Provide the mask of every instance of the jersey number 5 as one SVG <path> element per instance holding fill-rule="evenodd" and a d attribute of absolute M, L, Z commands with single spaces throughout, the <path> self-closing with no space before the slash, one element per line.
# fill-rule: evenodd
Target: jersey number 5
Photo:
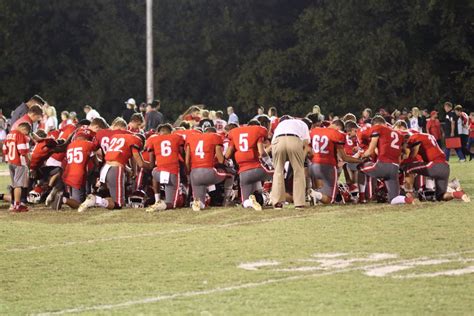
<path fill-rule="evenodd" d="M 239 135 L 239 151 L 244 152 L 248 151 L 249 147 L 248 137 L 248 133 L 243 133 Z"/>
<path fill-rule="evenodd" d="M 67 160 L 68 164 L 70 164 L 74 163 L 79 164 L 83 162 L 83 155 L 82 148 L 72 148 L 67 150 Z"/>

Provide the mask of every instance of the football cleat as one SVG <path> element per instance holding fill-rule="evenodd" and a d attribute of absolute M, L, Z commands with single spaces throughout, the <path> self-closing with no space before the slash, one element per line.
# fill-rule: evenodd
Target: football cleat
<path fill-rule="evenodd" d="M 55 197 L 55 198 L 52 203 L 52 208 L 57 211 L 61 210 L 63 203 L 63 192 L 58 192 Z"/>
<path fill-rule="evenodd" d="M 166 210 L 167 206 L 165 202 L 163 200 L 159 200 L 154 203 L 154 204 L 147 208 L 146 207 L 146 212 L 156 212 Z"/>
<path fill-rule="evenodd" d="M 13 208 L 12 212 L 19 213 L 24 212 L 28 212 L 29 210 L 29 208 L 25 205 L 22 204 L 18 206 Z"/>
<path fill-rule="evenodd" d="M 53 187 L 51 191 L 48 195 L 45 201 L 45 206 L 50 206 L 51 204 L 54 200 L 56 195 L 59 190 L 55 187 Z"/>
<path fill-rule="evenodd" d="M 255 195 L 250 195 L 249 198 L 250 202 L 251 200 L 251 205 L 254 210 L 258 211 L 262 211 L 262 207 L 257 201 Z"/>
<path fill-rule="evenodd" d="M 86 209 L 91 208 L 95 206 L 96 199 L 95 195 L 91 194 L 89 194 L 84 202 L 79 206 L 78 211 L 79 212 L 84 212 Z"/>
<path fill-rule="evenodd" d="M 201 204 L 199 200 L 194 200 L 191 205 L 192 210 L 196 212 L 202 211 L 201 210 Z"/>

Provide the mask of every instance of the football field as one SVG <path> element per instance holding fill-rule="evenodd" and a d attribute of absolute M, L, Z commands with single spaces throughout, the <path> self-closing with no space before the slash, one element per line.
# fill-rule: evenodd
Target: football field
<path fill-rule="evenodd" d="M 5 204 L 0 211 L 0 314 L 35 314 L 48 315 L 73 313 L 90 314 L 179 314 L 206 315 L 279 314 L 474 314 L 474 204 L 453 201 L 445 203 L 424 203 L 414 206 L 391 206 L 382 204 L 334 206 L 319 206 L 303 210 L 288 208 L 278 211 L 271 209 L 258 212 L 234 208 L 216 208 L 197 213 L 187 209 L 151 214 L 136 210 L 106 211 L 94 210 L 81 214 L 68 210 L 57 212 L 36 208 L 28 213 L 16 214 L 9 213 Z M 474 196 L 474 162 L 461 164 L 455 161 L 451 163 L 452 177 L 458 177 L 468 194 Z M 3 190 L 9 180 L 2 176 L 1 183 Z"/>

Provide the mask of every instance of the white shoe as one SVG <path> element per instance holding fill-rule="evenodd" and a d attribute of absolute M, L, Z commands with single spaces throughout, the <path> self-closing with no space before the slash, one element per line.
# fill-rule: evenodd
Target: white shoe
<path fill-rule="evenodd" d="M 162 200 L 158 200 L 151 206 L 149 207 L 144 211 L 149 212 L 156 212 L 166 210 L 167 206 L 165 202 Z"/>
<path fill-rule="evenodd" d="M 470 197 L 466 194 L 464 194 L 461 198 L 464 202 L 468 203 L 472 201 L 471 200 Z"/>
<path fill-rule="evenodd" d="M 254 195 L 250 195 L 249 198 L 250 202 L 251 200 L 251 205 L 254 210 L 258 211 L 262 211 L 262 207 L 257 201 L 255 196 Z"/>
<path fill-rule="evenodd" d="M 313 189 L 310 189 L 310 196 L 313 202 L 313 205 L 317 205 L 320 200 L 318 197 L 320 194 L 320 193 Z"/>
<path fill-rule="evenodd" d="M 192 210 L 196 212 L 202 211 L 201 210 L 201 204 L 199 200 L 194 200 L 191 204 Z"/>
<path fill-rule="evenodd" d="M 448 187 L 449 187 L 455 191 L 460 191 L 462 190 L 459 179 L 455 178 L 453 179 L 448 183 Z"/>
<path fill-rule="evenodd" d="M 45 206 L 50 206 L 52 202 L 53 202 L 58 191 L 59 190 L 55 187 L 53 187 L 51 191 L 47 197 L 45 201 Z"/>
<path fill-rule="evenodd" d="M 96 196 L 92 194 L 89 194 L 84 202 L 79 206 L 78 211 L 79 212 L 84 212 L 86 209 L 94 207 L 96 202 Z"/>

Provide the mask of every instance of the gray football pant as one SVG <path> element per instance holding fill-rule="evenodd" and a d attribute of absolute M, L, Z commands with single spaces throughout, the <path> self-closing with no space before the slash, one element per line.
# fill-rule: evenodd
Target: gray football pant
<path fill-rule="evenodd" d="M 372 162 L 365 163 L 363 167 L 359 170 L 371 177 L 384 180 L 387 189 L 388 195 L 388 202 L 391 203 L 392 199 L 400 195 L 399 172 L 399 165 L 392 163 L 386 163 L 378 161 L 374 163 Z"/>
<path fill-rule="evenodd" d="M 178 195 L 178 189 L 180 184 L 180 180 L 179 175 L 174 174 L 170 174 L 169 178 L 169 182 L 167 184 L 163 184 L 165 189 L 165 200 L 166 204 L 171 206 L 174 208 L 176 207 L 176 203 Z M 156 170 L 153 170 L 152 174 L 153 178 L 156 182 L 160 183 L 160 171 Z"/>
<path fill-rule="evenodd" d="M 224 188 L 226 197 L 230 196 L 234 180 L 234 176 L 227 174 L 223 172 L 219 172 L 214 168 L 196 168 L 191 170 L 190 177 L 191 184 L 193 192 L 194 199 L 205 203 L 205 200 L 207 189 L 209 186 L 217 184 L 225 180 L 224 184 Z"/>
<path fill-rule="evenodd" d="M 318 191 L 327 196 L 331 198 L 331 203 L 333 203 L 336 197 L 337 191 L 338 171 L 337 167 L 327 164 L 322 164 L 314 163 L 310 165 L 310 175 L 313 180 L 322 180 L 324 186 L 318 190 Z"/>
<path fill-rule="evenodd" d="M 447 190 L 449 179 L 450 172 L 450 168 L 448 163 L 436 163 L 432 162 L 428 163 L 422 162 L 412 162 L 407 169 L 407 173 L 414 173 L 432 178 L 435 180 L 435 184 L 436 198 L 441 201 L 443 197 Z"/>
<path fill-rule="evenodd" d="M 106 179 L 106 185 L 109 190 L 111 197 L 116 205 L 120 207 L 124 205 L 125 193 L 125 176 L 124 167 L 112 166 L 107 172 Z"/>
<path fill-rule="evenodd" d="M 262 168 L 256 168 L 247 170 L 240 173 L 239 178 L 240 176 L 240 182 L 241 196 L 242 202 L 248 199 L 250 195 L 257 191 L 261 191 L 262 189 L 261 182 L 271 179 L 271 174 L 269 174 Z"/>

